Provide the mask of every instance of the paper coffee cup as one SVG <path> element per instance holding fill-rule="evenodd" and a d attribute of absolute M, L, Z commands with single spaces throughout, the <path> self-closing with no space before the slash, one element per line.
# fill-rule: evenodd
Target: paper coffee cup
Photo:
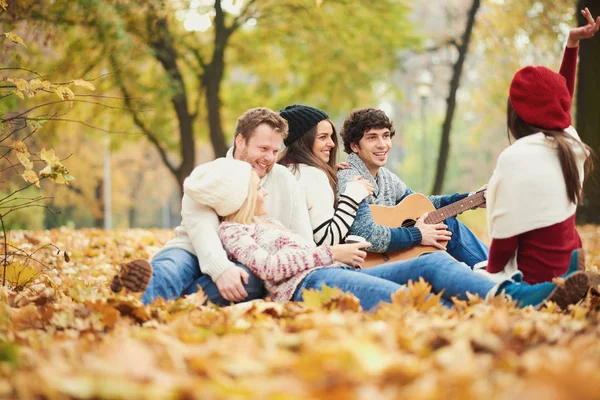
<path fill-rule="evenodd" d="M 360 236 L 354 235 L 348 235 L 345 240 L 345 243 L 348 244 L 364 242 L 366 242 L 366 239 Z"/>

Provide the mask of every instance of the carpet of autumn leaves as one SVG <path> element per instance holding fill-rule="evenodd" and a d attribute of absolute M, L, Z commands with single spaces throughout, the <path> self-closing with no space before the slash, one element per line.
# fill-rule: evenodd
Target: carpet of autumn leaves
<path fill-rule="evenodd" d="M 542 311 L 515 308 L 511 302 L 497 298 L 486 304 L 477 298 L 458 303 L 450 310 L 440 307 L 435 299 L 424 301 L 429 289 L 423 282 L 413 284 L 409 292 L 396 294 L 393 304 L 385 304 L 375 313 L 362 313 L 355 298 L 332 289 L 308 293 L 308 302 L 280 304 L 261 301 L 223 308 L 206 305 L 202 293 L 174 301 L 159 301 L 145 308 L 135 296 L 111 293 L 108 285 L 120 262 L 152 255 L 173 232 L 140 230 L 114 231 L 61 229 L 45 232 L 10 232 L 10 244 L 31 252 L 50 242 L 69 253 L 68 261 L 49 246 L 36 253 L 42 272 L 32 284 L 19 292 L 0 286 L 0 398 L 36 398 L 132 399 L 141 398 L 194 399 L 299 399 L 303 398 L 428 399 L 436 398 L 493 399 L 588 399 L 600 397 L 600 302 L 592 292 L 583 303 L 562 311 L 551 304 Z M 595 226 L 580 227 L 590 271 L 600 264 L 600 231 Z"/>

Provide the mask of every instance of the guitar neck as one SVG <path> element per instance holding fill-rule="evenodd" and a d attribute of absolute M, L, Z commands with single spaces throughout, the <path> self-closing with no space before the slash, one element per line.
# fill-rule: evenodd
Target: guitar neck
<path fill-rule="evenodd" d="M 483 190 L 468 197 L 444 207 L 438 209 L 430 213 L 424 221 L 428 224 L 436 224 L 441 222 L 448 218 L 453 217 L 465 211 L 474 208 L 486 202 L 485 198 Z"/>

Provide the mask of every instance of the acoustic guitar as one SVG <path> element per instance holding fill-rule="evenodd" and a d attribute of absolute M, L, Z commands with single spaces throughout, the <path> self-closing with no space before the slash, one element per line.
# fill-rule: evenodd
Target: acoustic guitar
<path fill-rule="evenodd" d="M 425 221 L 428 224 L 435 224 L 440 223 L 449 218 L 485 203 L 484 191 L 480 191 L 461 200 L 444 207 L 436 209 L 428 198 L 421 194 L 412 194 L 408 196 L 395 206 L 390 206 L 370 205 L 371 213 L 376 224 L 392 228 L 405 227 L 413 227 L 417 219 L 425 213 L 430 212 Z M 361 267 L 368 268 L 383 264 L 410 259 L 418 256 L 422 254 L 440 251 L 436 247 L 430 246 L 418 245 L 398 252 L 382 253 L 368 252 L 365 260 Z M 443 246 L 448 242 L 440 242 Z"/>

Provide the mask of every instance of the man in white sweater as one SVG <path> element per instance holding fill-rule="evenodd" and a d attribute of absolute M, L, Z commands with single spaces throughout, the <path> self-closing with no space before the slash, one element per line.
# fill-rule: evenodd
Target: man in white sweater
<path fill-rule="evenodd" d="M 263 283 L 244 266 L 231 262 L 226 255 L 217 232 L 219 221 L 216 212 L 198 201 L 201 191 L 197 179 L 205 165 L 199 165 L 184 182 L 184 194 L 182 200 L 182 224 L 175 229 L 175 235 L 153 259 L 151 264 L 144 260 L 136 260 L 122 266 L 121 272 L 114 278 L 111 287 L 115 291 L 126 290 L 136 292 L 144 291 L 142 300 L 146 305 L 159 297 L 170 299 L 195 292 L 199 285 L 212 302 L 221 305 L 264 297 Z M 255 108 L 247 111 L 238 119 L 235 134 L 234 146 L 225 157 L 245 161 L 251 164 L 261 178 L 261 184 L 269 194 L 266 199 L 267 217 L 276 219 L 289 229 L 312 242 L 312 230 L 304 195 L 296 179 L 288 169 L 276 163 L 277 155 L 288 132 L 287 122 L 275 112 L 266 108 Z"/>

